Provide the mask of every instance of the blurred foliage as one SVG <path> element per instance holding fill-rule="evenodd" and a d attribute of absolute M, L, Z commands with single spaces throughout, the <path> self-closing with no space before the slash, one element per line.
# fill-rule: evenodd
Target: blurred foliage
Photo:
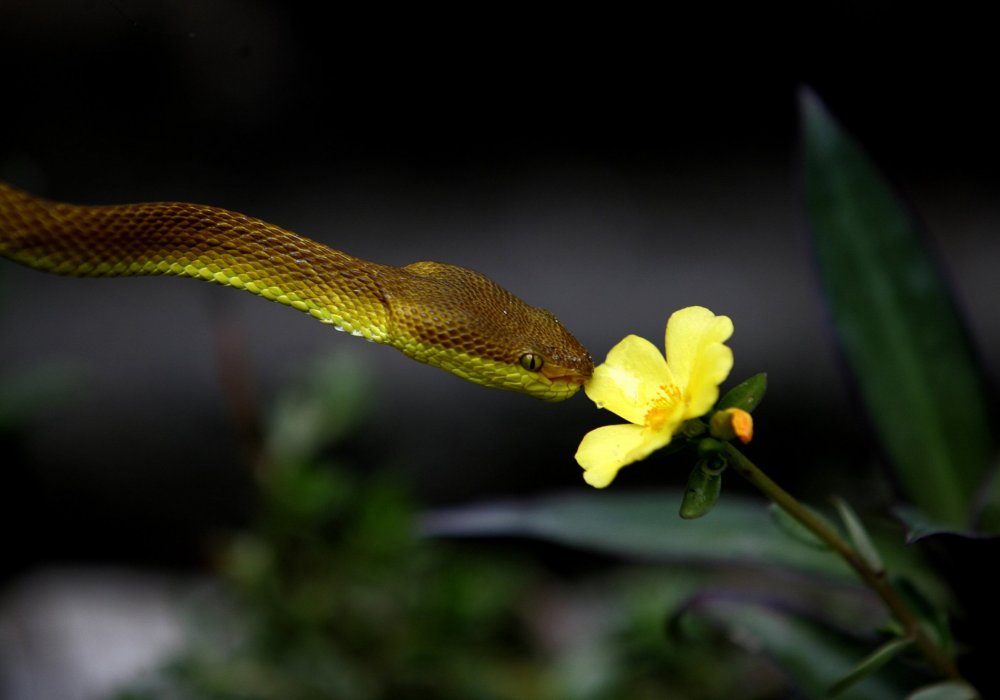
<path fill-rule="evenodd" d="M 203 630 L 206 636 L 172 666 L 171 677 L 198 697 L 319 698 L 484 698 L 537 696 L 538 677 L 518 662 L 526 643 L 511 601 L 531 584 L 531 574 L 516 567 L 470 557 L 458 561 L 446 550 L 422 546 L 409 527 L 411 509 L 399 487 L 376 480 L 362 481 L 337 470 L 310 465 L 275 466 L 265 482 L 259 527 L 230 543 L 219 566 L 236 603 L 227 624 Z"/>
<path fill-rule="evenodd" d="M 482 537 L 515 536 L 537 538 L 564 545 L 645 562 L 678 562 L 730 569 L 738 567 L 762 567 L 776 573 L 814 577 L 830 585 L 862 589 L 851 569 L 795 521 L 788 521 L 782 510 L 765 508 L 760 500 L 730 493 L 719 502 L 709 516 L 692 522 L 679 519 L 676 508 L 685 493 L 681 489 L 640 492 L 621 491 L 564 495 L 560 494 L 434 510 L 423 517 L 424 531 L 441 536 Z M 893 573 L 904 576 L 937 605 L 945 605 L 949 597 L 918 551 L 906 546 L 899 524 L 883 521 L 865 529 Z"/>
<path fill-rule="evenodd" d="M 212 596 L 190 604 L 190 639 L 184 650 L 160 671 L 117 695 L 118 700 L 169 698 L 309 700 L 316 698 L 371 700 L 394 698 L 487 699 L 523 698 L 529 700 L 641 698 L 768 698 L 783 682 L 773 669 L 745 655 L 723 635 L 710 631 L 682 640 L 669 640 L 664 622 L 669 611 L 709 579 L 705 572 L 664 575 L 644 569 L 621 572 L 578 553 L 552 552 L 574 571 L 572 578 L 520 548 L 427 539 L 418 532 L 418 514 L 403 482 L 382 474 L 369 474 L 326 456 L 364 420 L 367 384 L 360 367 L 340 358 L 327 361 L 309 372 L 309 380 L 290 385 L 276 400 L 260 468 L 258 514 L 253 528 L 228 540 L 217 555 L 218 588 Z M 720 663 L 726 671 L 703 672 Z M 759 680 L 747 685 L 746 673 Z"/>
<path fill-rule="evenodd" d="M 0 435 L 17 433 L 34 417 L 55 405 L 66 402 L 73 396 L 81 392 L 84 383 L 81 370 L 68 364 L 51 363 L 44 366 L 35 367 L 17 374 L 9 374 L 0 378 Z"/>

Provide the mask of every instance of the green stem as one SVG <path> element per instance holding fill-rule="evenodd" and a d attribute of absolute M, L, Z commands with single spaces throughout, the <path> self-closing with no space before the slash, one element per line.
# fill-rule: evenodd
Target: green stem
<path fill-rule="evenodd" d="M 841 556 L 847 563 L 879 597 L 928 661 L 944 676 L 958 680 L 963 680 L 952 659 L 927 634 L 916 615 L 912 612 L 890 583 L 885 571 L 872 568 L 847 541 L 771 479 L 731 444 L 725 443 L 725 451 L 731 466 L 769 498 Z"/>

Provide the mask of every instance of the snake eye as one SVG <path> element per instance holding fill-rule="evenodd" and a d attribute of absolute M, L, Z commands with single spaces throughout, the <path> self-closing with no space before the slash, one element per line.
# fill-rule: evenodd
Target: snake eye
<path fill-rule="evenodd" d="M 522 367 L 533 372 L 540 370 L 544 363 L 543 358 L 539 355 L 530 352 L 521 355 L 519 361 Z"/>

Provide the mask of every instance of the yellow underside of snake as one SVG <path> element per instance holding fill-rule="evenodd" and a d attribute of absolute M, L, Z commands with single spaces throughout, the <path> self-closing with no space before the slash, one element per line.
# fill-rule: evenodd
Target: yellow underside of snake
<path fill-rule="evenodd" d="M 586 350 L 548 311 L 530 306 L 483 275 L 464 268 L 436 262 L 418 262 L 399 267 L 365 261 L 257 219 L 212 206 L 167 202 L 105 206 L 82 206 L 46 201 L 0 182 L 0 255 L 38 270 L 73 276 L 173 275 L 205 280 L 248 291 L 307 313 L 334 328 L 399 349 L 408 356 L 481 385 L 517 391 L 553 402 L 571 397 L 592 373 L 594 363 Z"/>

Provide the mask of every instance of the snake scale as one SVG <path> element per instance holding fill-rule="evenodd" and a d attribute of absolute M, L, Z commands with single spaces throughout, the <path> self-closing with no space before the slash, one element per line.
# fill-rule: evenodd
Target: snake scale
<path fill-rule="evenodd" d="M 472 270 L 438 262 L 417 262 L 401 267 L 365 261 L 263 221 L 217 207 L 187 203 L 165 202 L 103 206 L 80 206 L 44 200 L 0 182 L 0 254 L 16 262 L 50 273 L 75 276 L 171 275 L 201 279 L 247 291 L 307 313 L 334 328 L 396 348 L 412 358 L 481 385 L 517 391 L 554 402 L 571 397 L 590 376 L 594 366 L 590 355 L 550 312 L 530 306 L 483 275 Z"/>

